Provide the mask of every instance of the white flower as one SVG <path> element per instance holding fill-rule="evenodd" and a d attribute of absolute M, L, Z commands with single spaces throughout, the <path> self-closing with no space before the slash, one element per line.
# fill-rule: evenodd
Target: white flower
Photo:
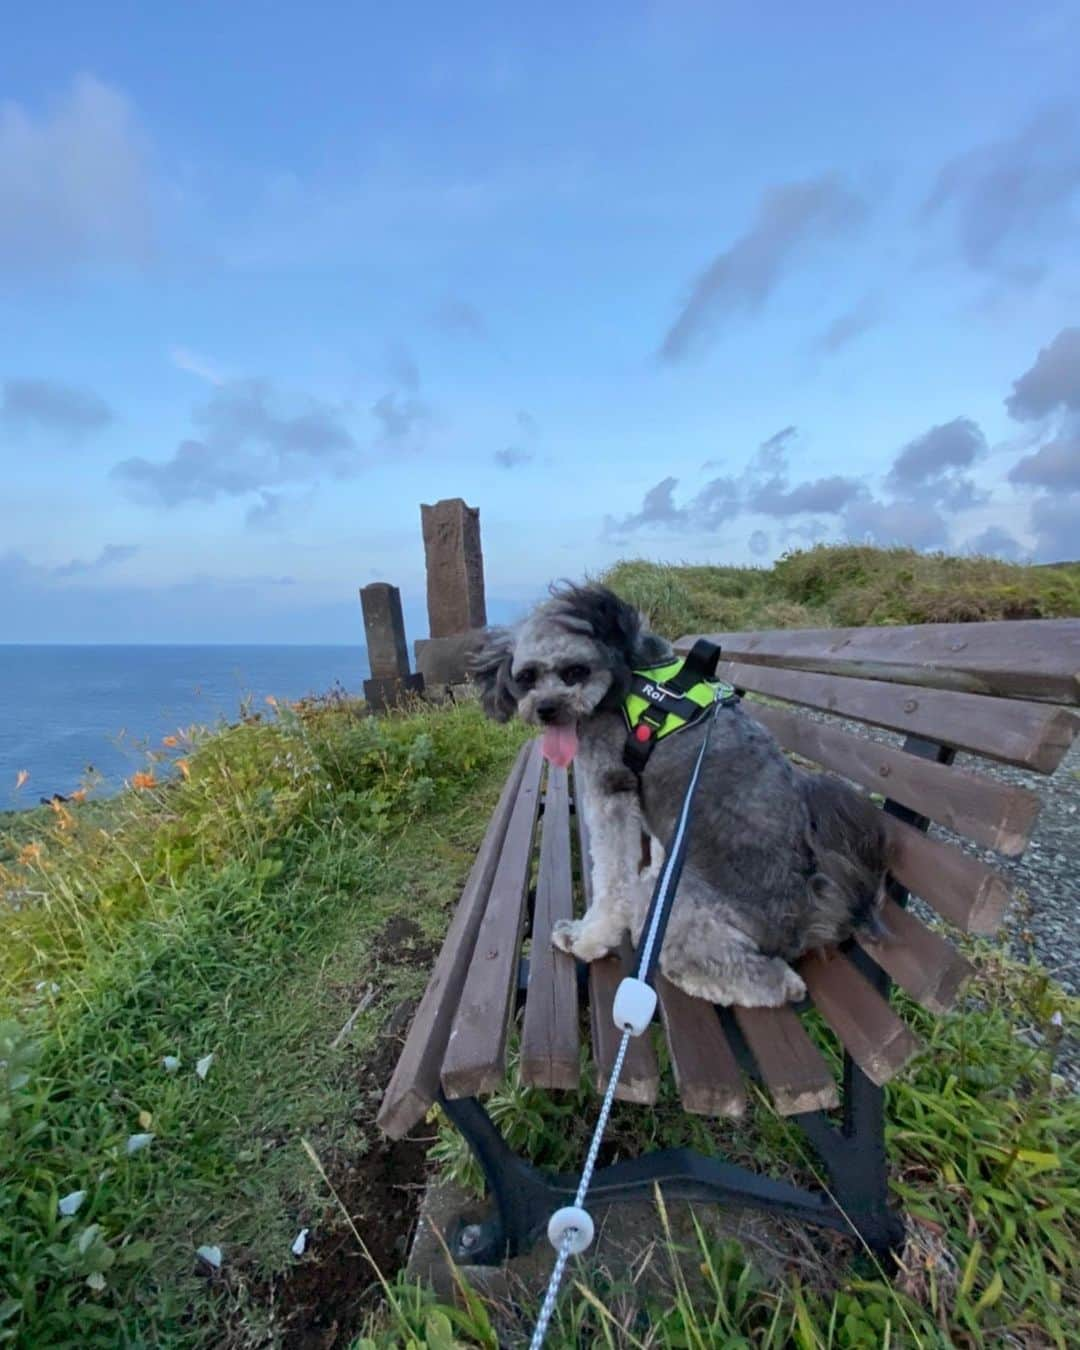
<path fill-rule="evenodd" d="M 58 1201 L 58 1209 L 61 1216 L 69 1217 L 77 1213 L 86 1198 L 87 1192 L 83 1190 L 75 1190 Z"/>
<path fill-rule="evenodd" d="M 1063 1024 L 1063 1017 L 1061 1011 L 1059 1010 L 1054 1012 L 1050 1020 L 1052 1025 L 1055 1027 L 1061 1027 Z"/>
<path fill-rule="evenodd" d="M 106 1288 L 106 1281 L 104 1275 L 100 1272 L 93 1272 L 86 1278 L 86 1283 L 92 1290 L 100 1291 Z"/>
<path fill-rule="evenodd" d="M 306 1243 L 309 1229 L 303 1228 L 298 1235 L 291 1246 L 291 1250 L 294 1255 L 299 1256 L 303 1255 L 306 1248 Z"/>
<path fill-rule="evenodd" d="M 219 1269 L 222 1263 L 222 1253 L 220 1247 L 213 1245 L 206 1245 L 198 1247 L 196 1255 L 209 1265 L 215 1269 Z"/>
<path fill-rule="evenodd" d="M 139 1133 L 129 1136 L 126 1143 L 126 1154 L 131 1155 L 138 1152 L 146 1147 L 152 1142 L 155 1137 L 154 1133 Z"/>
<path fill-rule="evenodd" d="M 181 1064 L 180 1057 L 169 1055 L 163 1057 L 161 1063 L 165 1071 L 170 1074 L 175 1073 L 179 1068 Z"/>
<path fill-rule="evenodd" d="M 205 1080 L 214 1058 L 214 1053 L 211 1052 L 199 1060 L 196 1065 L 196 1073 L 201 1080 Z"/>

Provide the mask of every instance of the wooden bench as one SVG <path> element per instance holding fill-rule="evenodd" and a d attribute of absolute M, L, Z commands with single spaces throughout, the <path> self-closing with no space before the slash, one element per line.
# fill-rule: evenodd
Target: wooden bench
<path fill-rule="evenodd" d="M 948 1012 L 971 970 L 954 945 L 904 908 L 909 894 L 918 895 L 949 923 L 971 934 L 995 933 L 1011 896 L 1004 876 L 978 857 L 926 835 L 931 821 L 1011 859 L 1023 854 L 1040 806 L 1035 792 L 952 764 L 957 751 L 1046 774 L 1054 772 L 1080 724 L 1071 706 L 1080 702 L 1080 620 L 856 629 L 709 634 L 723 648 L 719 675 L 750 695 L 744 706 L 772 731 L 782 747 L 881 795 L 897 851 L 883 941 L 858 940 L 799 964 L 810 998 L 804 1008 L 718 1010 L 659 979 L 660 1028 L 632 1042 L 616 1096 L 647 1107 L 657 1100 L 660 1076 L 654 1036 L 663 1034 L 681 1105 L 705 1116 L 740 1116 L 748 1107 L 744 1073 L 761 1082 L 776 1110 L 803 1129 L 823 1162 L 828 1188 L 805 1190 L 687 1149 L 668 1149 L 597 1170 L 589 1204 L 651 1196 L 656 1181 L 668 1196 L 754 1206 L 858 1235 L 879 1255 L 897 1247 L 903 1222 L 888 1206 L 883 1087 L 919 1050 L 919 1042 L 888 1002 L 891 982 L 935 1014 Z M 590 870 L 582 866 L 583 887 L 574 886 L 573 851 L 588 860 L 588 823 L 574 809 L 572 773 L 544 766 L 535 741 L 523 747 L 506 782 L 382 1103 L 378 1123 L 394 1138 L 406 1134 L 436 1102 L 465 1135 L 485 1175 L 493 1201 L 490 1219 L 455 1235 L 456 1257 L 489 1263 L 527 1249 L 544 1230 L 550 1213 L 571 1197 L 578 1177 L 544 1174 L 510 1151 L 479 1100 L 503 1082 L 510 1026 L 520 1030 L 520 1077 L 551 1092 L 578 1088 L 584 1035 L 597 1091 L 605 1088 L 618 1041 L 610 1006 L 628 957 L 610 957 L 583 969 L 549 943 L 553 923 L 585 907 Z M 840 1084 L 799 1017 L 812 1003 L 844 1049 Z M 902 746 L 860 736 L 794 708 L 799 706 L 903 734 Z"/>

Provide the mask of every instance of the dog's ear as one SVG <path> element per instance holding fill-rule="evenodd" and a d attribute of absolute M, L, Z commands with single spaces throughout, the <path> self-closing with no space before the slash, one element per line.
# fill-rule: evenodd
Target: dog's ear
<path fill-rule="evenodd" d="M 672 656 L 672 648 L 666 640 L 648 631 L 645 616 L 634 606 L 623 600 L 607 587 L 597 585 L 577 586 L 566 583 L 552 590 L 563 614 L 577 623 L 587 624 L 592 636 L 615 655 L 628 670 L 657 663 Z"/>
<path fill-rule="evenodd" d="M 511 675 L 513 648 L 513 637 L 509 629 L 494 627 L 486 630 L 481 644 L 471 652 L 468 662 L 471 678 L 479 687 L 482 705 L 488 716 L 499 722 L 507 722 L 517 709 L 517 700 L 513 690 Z"/>

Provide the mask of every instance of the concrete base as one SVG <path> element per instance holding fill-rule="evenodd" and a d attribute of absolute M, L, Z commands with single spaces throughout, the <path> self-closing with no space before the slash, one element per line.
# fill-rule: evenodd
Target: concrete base
<path fill-rule="evenodd" d="M 744 1244 L 748 1258 L 767 1279 L 779 1279 L 793 1263 L 820 1271 L 833 1264 L 839 1267 L 846 1240 L 822 1230 L 808 1230 L 799 1223 L 751 1211 L 673 1201 L 665 1205 L 680 1276 L 693 1292 L 700 1290 L 707 1307 L 706 1277 L 701 1268 L 703 1259 L 694 1225 L 695 1216 L 709 1244 L 733 1238 Z M 563 1289 L 582 1279 L 638 1306 L 641 1294 L 668 1295 L 673 1288 L 672 1253 L 666 1248 L 661 1218 L 654 1204 L 633 1202 L 590 1210 L 596 1223 L 596 1238 L 588 1251 L 572 1261 Z M 407 1268 L 408 1277 L 425 1281 L 445 1300 L 453 1295 L 454 1277 L 443 1241 L 454 1232 L 458 1218 L 481 1218 L 485 1206 L 451 1183 L 434 1183 L 425 1195 Z M 476 1291 L 501 1303 L 535 1307 L 544 1293 L 555 1255 L 543 1237 L 529 1253 L 496 1266 L 458 1266 L 458 1271 Z"/>
<path fill-rule="evenodd" d="M 423 676 L 419 674 L 411 674 L 406 676 L 376 677 L 364 681 L 364 697 L 370 709 L 375 712 L 382 712 L 399 706 L 411 696 L 416 697 L 423 694 L 425 683 Z"/>
<path fill-rule="evenodd" d="M 418 639 L 414 645 L 416 670 L 422 674 L 428 686 L 440 686 L 459 685 L 468 681 L 467 659 L 469 655 L 479 644 L 482 639 L 482 630 L 474 630 L 464 634 L 440 638 Z"/>

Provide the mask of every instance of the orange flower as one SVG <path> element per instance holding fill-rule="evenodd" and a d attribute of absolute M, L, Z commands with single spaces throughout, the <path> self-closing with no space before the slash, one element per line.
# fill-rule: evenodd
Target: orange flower
<path fill-rule="evenodd" d="M 138 790 L 145 790 L 157 786 L 157 781 L 152 771 L 147 772 L 143 771 L 139 771 L 132 775 L 131 782 L 131 786 Z"/>
<path fill-rule="evenodd" d="M 178 744 L 178 740 L 176 736 L 172 735 L 168 735 L 163 738 L 162 744 L 167 747 L 172 748 L 176 747 Z"/>
<path fill-rule="evenodd" d="M 190 778 L 190 770 L 188 761 L 185 759 L 180 759 L 176 761 L 176 766 L 180 771 L 185 780 Z"/>
<path fill-rule="evenodd" d="M 19 862 L 24 865 L 29 865 L 40 860 L 42 852 L 42 848 L 40 843 L 32 842 L 25 845 L 21 850 L 19 854 Z"/>
<path fill-rule="evenodd" d="M 24 769 L 17 772 L 16 783 L 15 785 L 16 790 L 21 789 L 27 781 L 29 777 L 29 772 Z"/>
<path fill-rule="evenodd" d="M 272 695 L 266 695 L 265 700 L 266 704 L 275 709 L 278 707 L 278 700 Z"/>
<path fill-rule="evenodd" d="M 85 800 L 87 793 L 87 789 L 81 788 L 71 794 L 70 800 L 74 802 L 81 803 Z"/>

